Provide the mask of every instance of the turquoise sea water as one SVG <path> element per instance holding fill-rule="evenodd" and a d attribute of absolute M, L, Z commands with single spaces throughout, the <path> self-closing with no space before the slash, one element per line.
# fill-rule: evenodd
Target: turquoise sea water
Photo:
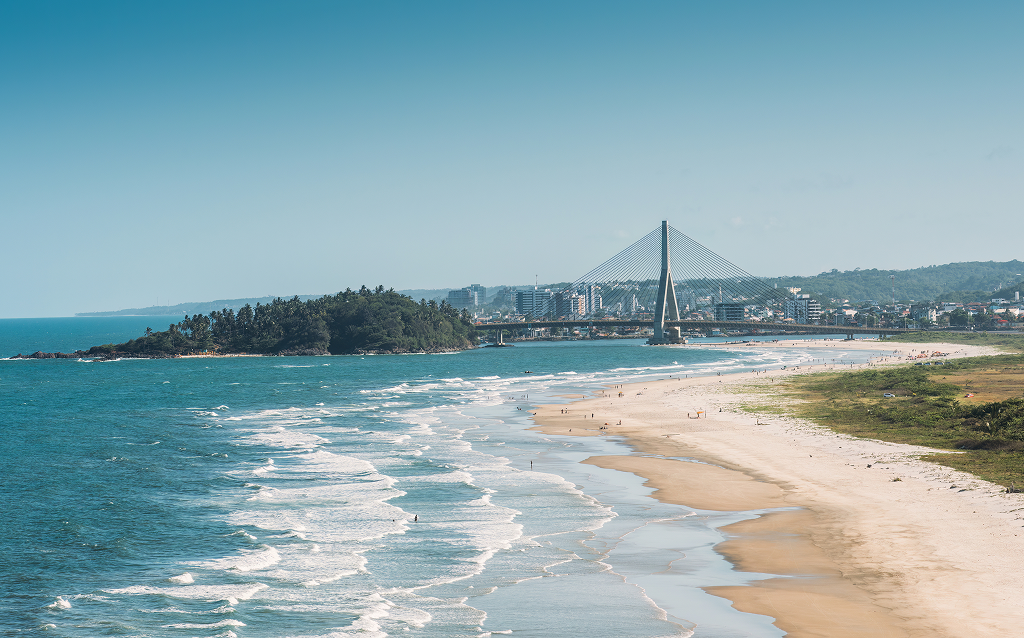
<path fill-rule="evenodd" d="M 0 536 L 0 634 L 68 636 L 569 636 L 781 636 L 765 617 L 735 612 L 726 601 L 703 593 L 701 586 L 741 583 L 764 576 L 738 573 L 710 549 L 724 537 L 716 528 L 754 513 L 713 513 L 657 503 L 635 476 L 578 463 L 591 455 L 632 453 L 616 439 L 547 436 L 529 430 L 528 406 L 609 384 L 682 374 L 705 374 L 798 364 L 803 354 L 748 347 L 725 350 L 645 347 L 640 340 L 526 344 L 439 355 L 90 361 L 72 360 L 0 360 L 0 441 L 5 515 Z M 81 348 L 137 336 L 154 318 L 0 320 L 0 355 Z"/>

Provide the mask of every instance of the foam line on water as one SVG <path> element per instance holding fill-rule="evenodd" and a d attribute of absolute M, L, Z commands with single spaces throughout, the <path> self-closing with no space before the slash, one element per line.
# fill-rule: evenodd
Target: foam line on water
<path fill-rule="evenodd" d="M 237 555 L 206 561 L 183 561 L 182 564 L 189 565 L 204 569 L 223 570 L 228 570 L 240 572 L 245 572 L 263 570 L 280 562 L 281 557 L 276 548 L 266 545 L 262 545 L 257 549 L 241 549 Z"/>
<path fill-rule="evenodd" d="M 264 583 L 248 583 L 233 585 L 193 585 L 169 588 L 141 585 L 137 585 L 121 588 L 107 589 L 102 591 L 111 594 L 144 595 L 153 595 L 171 598 L 215 601 L 229 601 L 248 600 L 261 591 L 270 588 Z"/>
<path fill-rule="evenodd" d="M 162 626 L 163 628 L 180 629 L 210 629 L 226 627 L 245 627 L 246 623 L 233 619 L 226 619 L 212 623 L 180 623 L 166 624 Z"/>

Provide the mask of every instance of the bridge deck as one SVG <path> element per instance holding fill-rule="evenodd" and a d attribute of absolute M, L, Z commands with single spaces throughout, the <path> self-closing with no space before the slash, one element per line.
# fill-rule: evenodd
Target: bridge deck
<path fill-rule="evenodd" d="M 678 327 L 684 331 L 691 329 L 702 330 L 712 329 L 769 332 L 796 332 L 820 334 L 880 334 L 884 335 L 915 332 L 917 330 L 898 328 L 871 328 L 856 326 L 843 326 L 733 321 L 698 320 L 679 320 L 673 321 L 665 320 L 665 327 Z M 609 328 L 623 326 L 648 328 L 653 326 L 651 321 L 603 319 L 599 320 L 582 320 L 555 320 L 477 324 L 475 328 L 479 331 L 506 330 L 541 328 L 567 328 L 578 327 Z"/>

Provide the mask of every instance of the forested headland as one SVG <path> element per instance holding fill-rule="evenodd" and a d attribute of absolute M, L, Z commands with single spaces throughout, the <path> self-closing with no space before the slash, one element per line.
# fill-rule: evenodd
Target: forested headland
<path fill-rule="evenodd" d="M 302 301 L 297 297 L 287 300 L 278 298 L 268 304 L 244 305 L 236 312 L 230 309 L 187 317 L 164 331 L 146 330 L 146 334 L 125 343 L 100 345 L 76 354 L 92 357 L 160 357 L 202 353 L 223 354 L 321 355 L 326 354 L 387 353 L 424 353 L 464 350 L 478 344 L 477 335 L 468 314 L 447 304 L 423 300 L 419 302 L 381 286 L 371 290 L 364 286 L 357 293 L 349 289 L 336 295 Z"/>

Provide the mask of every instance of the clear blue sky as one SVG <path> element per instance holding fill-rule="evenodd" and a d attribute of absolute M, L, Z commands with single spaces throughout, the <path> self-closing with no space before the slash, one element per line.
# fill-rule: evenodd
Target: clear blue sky
<path fill-rule="evenodd" d="M 808 275 L 835 268 L 907 268 L 958 261 L 1021 258 L 1024 190 L 1024 3 L 882 2 L 258 2 L 1 1 L 0 6 L 0 317 L 26 317 L 250 296 L 328 293 L 361 285 L 416 289 L 574 279 L 667 220 L 675 227 L 756 275 Z"/>

